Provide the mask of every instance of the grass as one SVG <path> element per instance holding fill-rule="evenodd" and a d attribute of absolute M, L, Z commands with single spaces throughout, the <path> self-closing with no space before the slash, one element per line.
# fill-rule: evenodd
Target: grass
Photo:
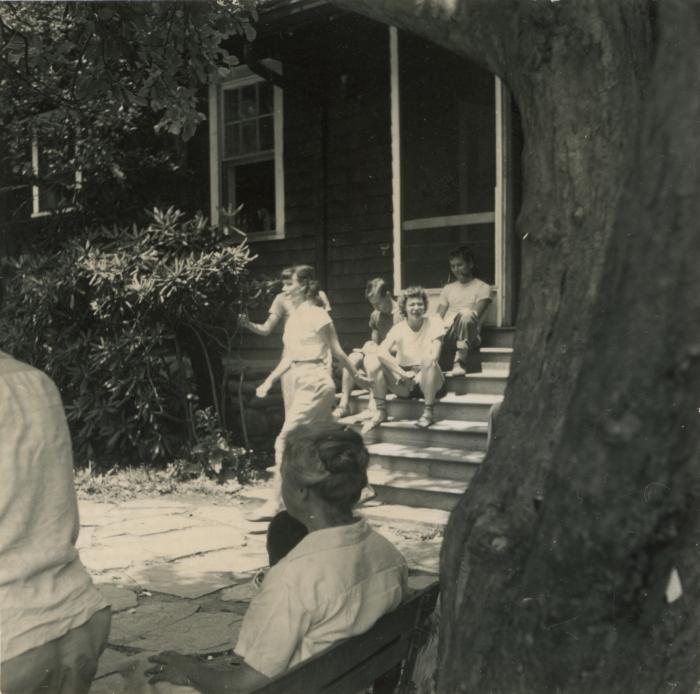
<path fill-rule="evenodd" d="M 75 486 L 79 499 L 90 499 L 102 501 L 124 501 L 139 498 L 168 495 L 200 495 L 210 497 L 228 497 L 240 491 L 244 487 L 234 478 L 220 481 L 201 475 L 188 479 L 180 479 L 177 470 L 172 465 L 165 469 L 157 470 L 144 467 L 133 467 L 115 468 L 103 474 L 96 474 L 87 469 L 78 469 L 75 473 Z M 260 474 L 251 476 L 251 481 L 260 478 Z"/>

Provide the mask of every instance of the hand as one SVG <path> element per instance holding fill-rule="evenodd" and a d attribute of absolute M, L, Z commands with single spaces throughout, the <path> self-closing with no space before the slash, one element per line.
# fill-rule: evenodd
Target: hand
<path fill-rule="evenodd" d="M 262 399 L 267 396 L 272 385 L 266 382 L 264 382 L 257 387 L 255 392 L 257 397 Z"/>
<path fill-rule="evenodd" d="M 414 372 L 410 371 L 408 372 L 404 372 L 399 379 L 399 384 L 406 385 L 412 385 L 416 383 L 416 378 L 419 372 Z"/>
<path fill-rule="evenodd" d="M 354 377 L 354 381 L 360 388 L 367 389 L 371 389 L 374 381 L 370 379 L 360 372 L 357 372 Z"/>
<path fill-rule="evenodd" d="M 152 684 L 162 681 L 177 685 L 191 685 L 191 681 L 188 674 L 192 665 L 196 665 L 196 661 L 192 658 L 172 651 L 168 651 L 149 657 L 148 661 L 156 665 L 143 673 L 149 678 L 148 682 Z"/>
<path fill-rule="evenodd" d="M 239 314 L 238 319 L 238 323 L 243 327 L 247 328 L 251 325 L 251 321 L 250 320 L 246 314 Z"/>

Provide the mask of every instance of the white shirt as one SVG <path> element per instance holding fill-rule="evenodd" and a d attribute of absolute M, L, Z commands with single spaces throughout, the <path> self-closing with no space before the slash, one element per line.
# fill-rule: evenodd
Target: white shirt
<path fill-rule="evenodd" d="M 400 366 L 404 367 L 420 365 L 423 359 L 430 355 L 433 341 L 442 337 L 446 331 L 439 316 L 424 316 L 421 326 L 418 331 L 414 331 L 405 320 L 393 326 L 381 346 L 389 350 L 395 347 L 397 360 Z"/>
<path fill-rule="evenodd" d="M 72 629 L 88 621 L 94 613 L 108 604 L 97 590 L 79 559 L 75 544 L 79 530 L 77 501 L 73 481 L 73 465 L 71 441 L 59 393 L 50 378 L 43 373 L 0 352 L 0 660 L 5 661 L 62 636 Z"/>
<path fill-rule="evenodd" d="M 304 302 L 291 312 L 286 323 L 283 335 L 284 355 L 294 361 L 329 361 L 330 349 L 327 343 L 321 335 L 321 329 L 332 322 L 331 318 L 323 308 Z"/>
<path fill-rule="evenodd" d="M 446 307 L 445 321 L 451 323 L 457 313 L 461 310 L 468 308 L 475 308 L 477 303 L 482 300 L 491 298 L 491 289 L 489 285 L 481 280 L 474 278 L 468 282 L 464 283 L 457 281 L 445 285 L 440 293 L 438 305 Z"/>
<path fill-rule="evenodd" d="M 396 608 L 401 602 L 406 591 L 407 567 L 404 558 L 394 546 L 370 527 L 364 519 L 351 524 L 310 532 L 291 552 L 269 571 L 258 594 L 253 599 L 246 613 L 235 651 L 252 667 L 268 677 L 273 677 L 338 641 L 368 631 L 382 615 Z"/>

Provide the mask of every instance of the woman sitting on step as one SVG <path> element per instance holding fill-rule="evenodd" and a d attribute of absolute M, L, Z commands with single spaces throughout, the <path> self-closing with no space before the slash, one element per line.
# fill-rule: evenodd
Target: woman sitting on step
<path fill-rule="evenodd" d="M 282 490 L 288 519 L 300 523 L 307 532 L 294 547 L 284 549 L 285 554 L 269 571 L 246 613 L 235 650 L 245 661 L 233 672 L 212 669 L 194 658 L 174 653 L 163 653 L 151 658 L 151 667 L 146 672 L 159 694 L 193 692 L 250 692 L 264 685 L 267 681 L 340 640 L 365 633 L 386 613 L 398 607 L 406 591 L 407 565 L 401 553 L 362 519 L 353 516 L 353 507 L 367 481 L 368 452 L 359 434 L 338 424 L 317 428 L 304 426 L 290 432 L 286 439 L 282 467 Z M 164 682 L 186 687 L 172 688 Z"/>
<path fill-rule="evenodd" d="M 420 287 L 409 287 L 400 295 L 399 310 L 405 319 L 391 328 L 377 351 L 380 368 L 375 371 L 368 369 L 368 375 L 374 382 L 372 389 L 376 405 L 376 414 L 363 425 L 362 432 L 368 432 L 387 419 L 386 395 L 389 390 L 401 398 L 424 398 L 424 412 L 415 425 L 425 429 L 434 423 L 434 402 L 445 393 L 445 380 L 439 362 L 445 328 L 439 316 L 427 316 L 428 300 L 426 292 Z"/>

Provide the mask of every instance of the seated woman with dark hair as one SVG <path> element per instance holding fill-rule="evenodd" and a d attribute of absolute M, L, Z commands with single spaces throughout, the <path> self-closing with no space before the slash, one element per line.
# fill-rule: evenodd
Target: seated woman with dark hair
<path fill-rule="evenodd" d="M 370 527 L 366 521 L 353 515 L 353 508 L 367 482 L 368 453 L 358 433 L 335 424 L 325 427 L 302 426 L 290 432 L 286 438 L 282 466 L 282 492 L 288 515 L 303 524 L 308 533 L 270 569 L 245 616 L 236 649 L 245 662 L 234 672 L 222 672 L 207 667 L 195 659 L 175 653 L 166 653 L 150 658 L 155 665 L 148 672 L 151 682 L 164 682 L 191 687 L 200 692 L 249 692 L 336 642 L 368 631 L 382 615 L 395 609 L 401 602 L 406 591 L 407 567 L 404 558 L 394 546 Z"/>

